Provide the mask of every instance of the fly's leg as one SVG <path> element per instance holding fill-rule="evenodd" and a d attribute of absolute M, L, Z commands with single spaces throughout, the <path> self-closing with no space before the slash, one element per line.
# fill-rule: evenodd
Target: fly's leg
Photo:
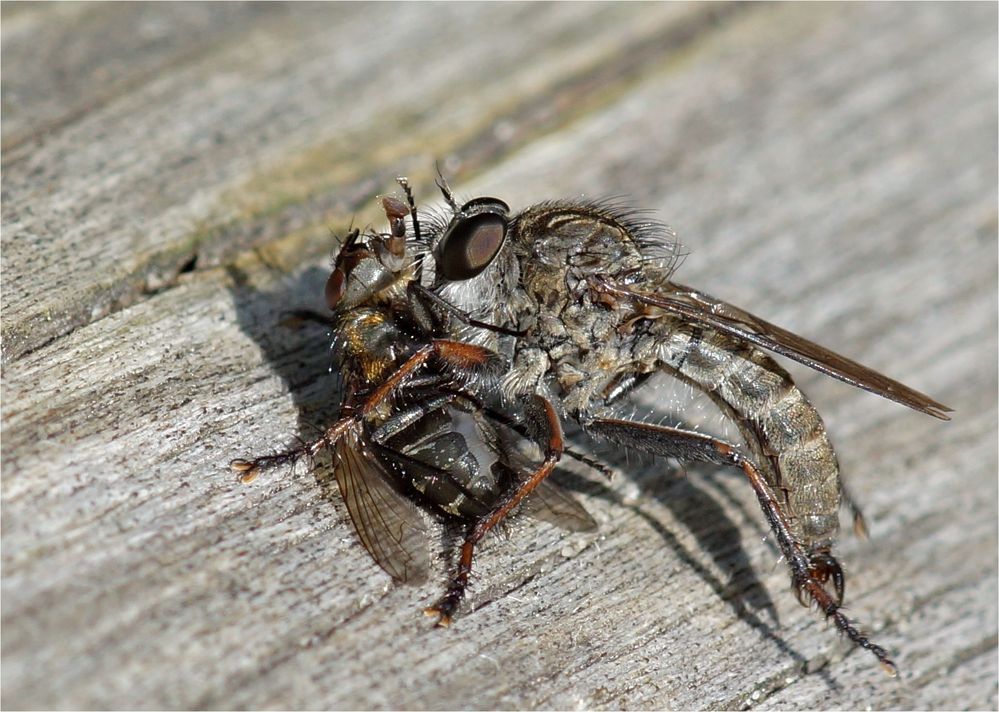
<path fill-rule="evenodd" d="M 508 415 L 487 406 L 467 394 L 461 394 L 469 400 L 491 420 L 508 428 L 525 438 L 531 439 L 531 435 L 526 427 Z M 598 472 L 611 481 L 615 475 L 613 470 L 601 462 L 571 448 L 565 447 L 562 454 L 570 457 Z"/>
<path fill-rule="evenodd" d="M 235 472 L 240 474 L 240 480 L 244 485 L 252 482 L 265 470 L 296 462 L 304 456 L 313 458 L 324 448 L 331 448 L 350 427 L 356 425 L 356 417 L 348 416 L 339 420 L 316 440 L 304 443 L 298 447 L 279 453 L 259 457 L 252 460 L 236 459 L 230 461 L 229 466 Z"/>
<path fill-rule="evenodd" d="M 754 464 L 738 452 L 733 445 L 697 432 L 619 419 L 595 419 L 586 424 L 586 430 L 594 435 L 656 455 L 684 460 L 698 460 L 742 469 L 756 494 L 764 514 L 774 534 L 779 548 L 791 569 L 792 586 L 800 601 L 810 600 L 856 645 L 871 652 L 889 675 L 896 676 L 897 670 L 886 650 L 870 641 L 840 610 L 844 579 L 841 567 L 826 547 L 806 553 L 803 546 L 791 534 L 787 519 L 777 499 Z M 838 597 L 831 595 L 824 584 L 831 579 Z"/>
<path fill-rule="evenodd" d="M 809 574 L 811 578 L 820 582 L 825 590 L 825 583 L 831 579 L 836 595 L 836 605 L 841 606 L 844 594 L 845 578 L 841 567 L 837 560 L 832 555 L 828 548 L 820 548 L 811 552 L 809 556 Z M 795 591 L 799 601 L 803 605 L 807 605 L 807 601 L 803 597 L 804 591 L 799 586 Z"/>
<path fill-rule="evenodd" d="M 442 339 L 435 339 L 420 348 L 370 395 L 366 402 L 360 408 L 361 415 L 367 416 L 391 395 L 396 390 L 413 377 L 414 373 L 431 359 L 435 358 L 457 375 L 472 380 L 480 379 L 485 380 L 496 378 L 505 366 L 503 358 L 494 352 L 486 348 L 467 343 Z"/>
<path fill-rule="evenodd" d="M 502 495 L 490 511 L 474 521 L 470 526 L 462 546 L 457 571 L 451 579 L 444 595 L 432 606 L 424 611 L 430 616 L 437 616 L 437 626 L 448 626 L 466 593 L 471 572 L 475 546 L 493 528 L 501 521 L 552 472 L 564 452 L 564 443 L 559 419 L 552 404 L 541 396 L 535 395 L 525 408 L 526 421 L 534 439 L 544 448 L 545 458 L 527 480 Z"/>
<path fill-rule="evenodd" d="M 240 480 L 245 484 L 252 482 L 262 471 L 297 461 L 304 456 L 313 457 L 324 448 L 332 448 L 341 437 L 352 427 L 359 427 L 366 416 L 376 409 L 405 384 L 414 378 L 417 370 L 434 356 L 453 370 L 468 377 L 487 377 L 503 365 L 501 357 L 486 348 L 464 343 L 438 339 L 422 347 L 405 362 L 377 389 L 364 399 L 358 407 L 348 401 L 344 408 L 349 414 L 340 419 L 317 439 L 284 452 L 259 457 L 252 460 L 234 459 L 229 463 L 232 470 L 240 474 Z"/>
<path fill-rule="evenodd" d="M 497 333 L 517 337 L 523 336 L 525 332 L 477 320 L 471 317 L 464 311 L 439 296 L 428 288 L 421 285 L 417 282 L 412 282 L 407 287 L 407 292 L 409 296 L 409 303 L 414 314 L 421 316 L 428 314 L 434 315 L 428 319 L 424 316 L 421 320 L 428 331 L 434 331 L 434 324 L 445 322 L 446 316 L 452 316 L 463 324 L 491 331 Z"/>
<path fill-rule="evenodd" d="M 850 490 L 841 481 L 841 495 L 843 504 L 847 508 L 851 515 L 853 520 L 853 527 L 855 535 L 862 539 L 868 538 L 868 530 L 865 517 L 856 499 Z"/>

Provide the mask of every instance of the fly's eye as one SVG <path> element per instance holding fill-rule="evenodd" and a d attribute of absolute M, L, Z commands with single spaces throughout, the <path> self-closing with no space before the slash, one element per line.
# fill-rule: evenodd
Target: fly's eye
<path fill-rule="evenodd" d="M 460 219 L 451 227 L 441 240 L 438 252 L 438 268 L 442 277 L 448 280 L 467 280 L 477 275 L 487 267 L 497 254 L 505 239 L 507 224 L 504 216 L 488 213 Z"/>
<path fill-rule="evenodd" d="M 327 305 L 330 310 L 335 310 L 345 293 L 346 279 L 344 272 L 339 268 L 335 268 L 330 275 L 326 283 L 324 292 Z"/>
<path fill-rule="evenodd" d="M 440 276 L 447 280 L 460 281 L 469 279 L 481 273 L 495 258 L 505 240 L 508 223 L 507 218 L 508 206 L 496 198 L 478 198 L 465 204 L 440 241 L 435 250 L 437 269 Z"/>

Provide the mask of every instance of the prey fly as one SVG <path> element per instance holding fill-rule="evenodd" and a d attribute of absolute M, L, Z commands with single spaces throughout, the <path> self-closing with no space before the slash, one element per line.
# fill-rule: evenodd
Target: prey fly
<path fill-rule="evenodd" d="M 478 541 L 533 491 L 531 499 L 520 506 L 522 512 L 572 531 L 590 530 L 597 525 L 583 507 L 546 478 L 564 450 L 552 408 L 537 397 L 526 404 L 519 414 L 506 413 L 494 396 L 506 361 L 485 347 L 447 339 L 451 319 L 463 318 L 413 281 L 417 271 L 403 221 L 411 208 L 393 197 L 382 199 L 391 230 L 383 234 L 349 233 L 340 249 L 324 292 L 330 316 L 307 311 L 291 312 L 299 320 L 316 321 L 330 328 L 344 389 L 339 419 L 318 439 L 289 451 L 248 460 L 233 460 L 230 465 L 248 484 L 263 470 L 329 451 L 336 480 L 359 539 L 377 563 L 398 582 L 424 582 L 429 569 L 428 525 L 420 509 L 427 509 L 466 526 L 466 541 Z M 544 455 L 541 464 L 531 460 L 539 448 Z"/>

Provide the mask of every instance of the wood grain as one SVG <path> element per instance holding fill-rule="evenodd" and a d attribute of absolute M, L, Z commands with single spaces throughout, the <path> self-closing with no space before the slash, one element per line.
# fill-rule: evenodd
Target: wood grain
<path fill-rule="evenodd" d="M 385 4 L 3 4 L 2 248 L 2 706 L 6 708 L 997 708 L 997 101 L 995 5 Z M 601 524 L 597 532 L 570 535 L 525 519 L 484 546 L 470 600 L 451 630 L 433 630 L 419 610 L 436 597 L 445 573 L 420 588 L 395 587 L 364 553 L 328 480 L 302 466 L 241 487 L 225 464 L 312 434 L 331 414 L 326 335 L 277 327 L 283 309 L 320 305 L 333 231 L 378 220 L 376 194 L 392 191 L 395 174 L 408 173 L 428 204 L 436 160 L 461 194 L 496 194 L 517 208 L 547 197 L 619 195 L 672 224 L 689 251 L 680 278 L 924 390 L 956 410 L 943 424 L 800 368 L 793 370 L 826 419 L 845 473 L 871 520 L 872 539 L 841 538 L 850 613 L 895 654 L 902 675 L 895 681 L 794 600 L 751 492 L 739 478 L 700 467 L 679 478 L 668 465 L 610 457 L 615 481 L 576 469 L 562 479 Z"/>

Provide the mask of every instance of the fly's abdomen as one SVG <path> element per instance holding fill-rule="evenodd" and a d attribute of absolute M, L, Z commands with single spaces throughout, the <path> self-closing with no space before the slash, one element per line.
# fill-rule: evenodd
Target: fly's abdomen
<path fill-rule="evenodd" d="M 840 479 L 837 460 L 819 414 L 793 382 L 787 372 L 761 351 L 711 331 L 684 326 L 680 328 L 670 319 L 657 324 L 661 333 L 657 339 L 661 363 L 706 392 L 738 424 L 746 443 L 789 516 L 792 531 L 799 540 L 816 548 L 829 544 L 838 530 L 838 513 L 840 502 Z"/>
<path fill-rule="evenodd" d="M 432 399 L 400 411 L 373 433 L 372 437 L 386 448 L 379 453 L 389 467 L 430 504 L 448 514 L 459 517 L 479 517 L 488 510 L 497 495 L 497 485 L 488 467 L 482 467 L 470 448 L 465 436 L 457 429 L 454 417 L 462 414 L 452 410 L 442 399 Z"/>

